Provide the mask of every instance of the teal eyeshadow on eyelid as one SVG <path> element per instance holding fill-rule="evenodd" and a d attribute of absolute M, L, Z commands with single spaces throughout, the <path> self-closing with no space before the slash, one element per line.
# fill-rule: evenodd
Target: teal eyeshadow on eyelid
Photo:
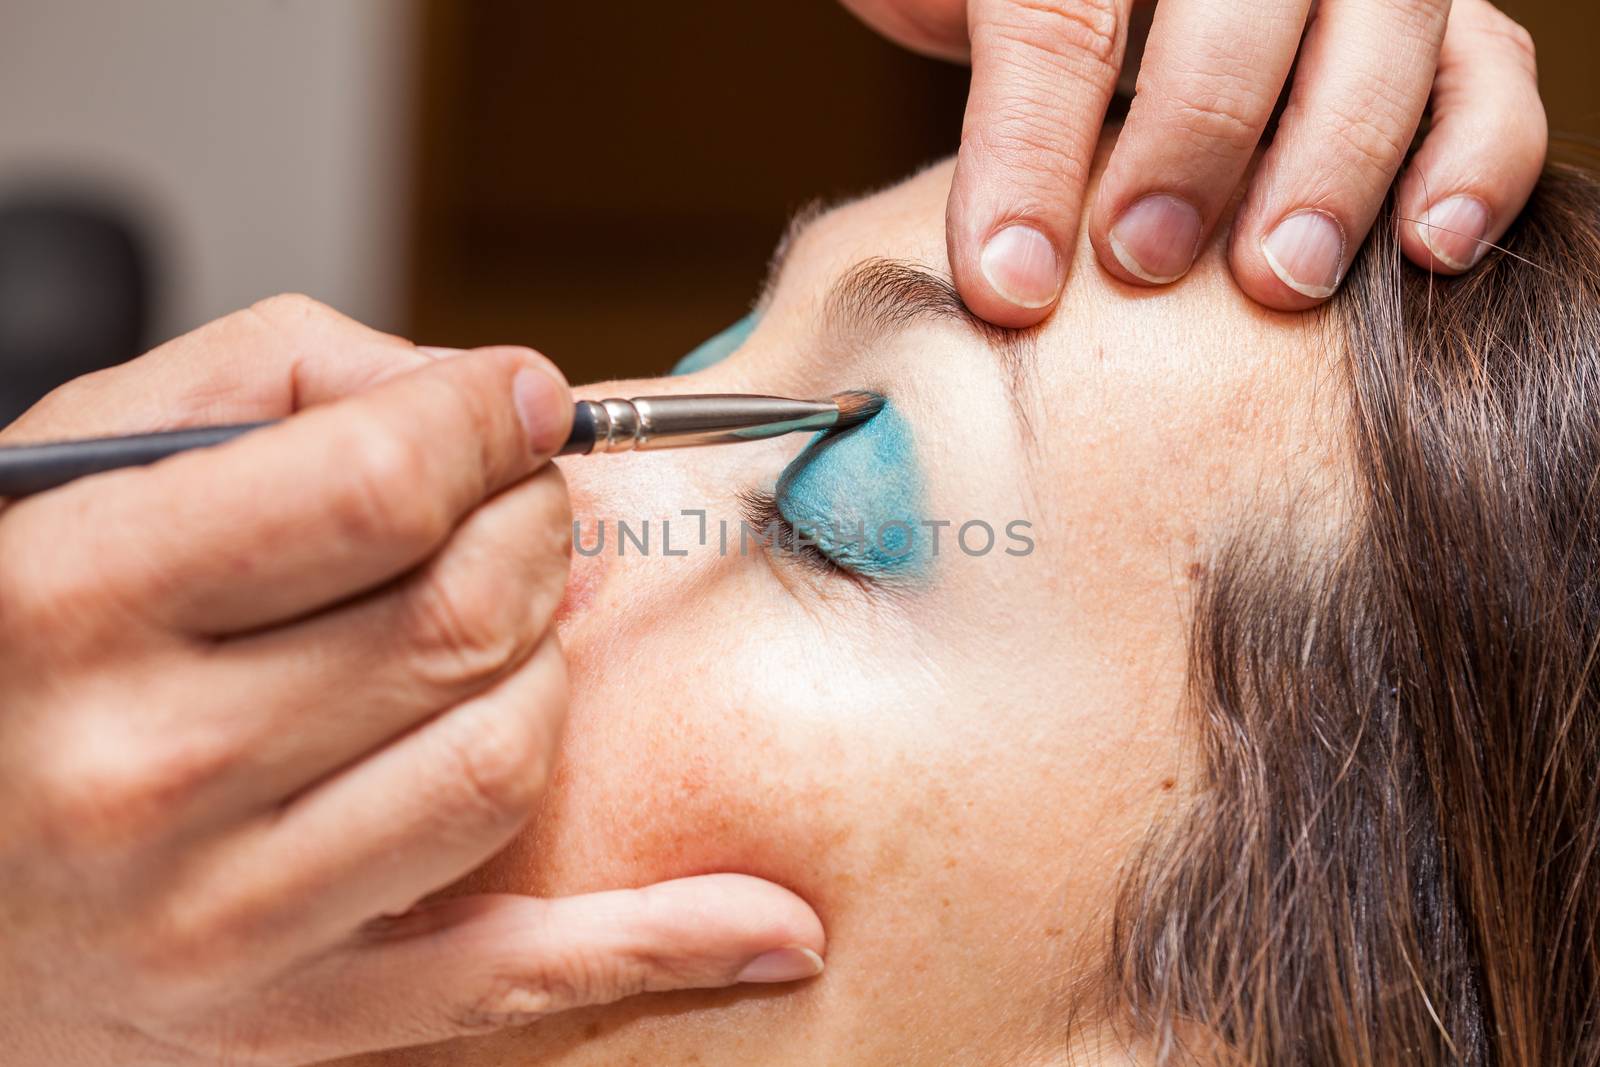
<path fill-rule="evenodd" d="M 759 313 L 751 312 L 719 333 L 702 343 L 678 361 L 669 373 L 674 376 L 689 374 L 721 362 L 742 346 L 754 330 L 759 320 Z"/>
<path fill-rule="evenodd" d="M 868 577 L 916 577 L 925 573 L 929 558 L 927 528 L 923 526 L 923 475 L 915 452 L 909 423 L 890 402 L 870 421 L 841 433 L 819 435 L 781 472 L 775 493 L 779 513 L 791 525 L 817 543 L 818 548 L 838 565 Z"/>

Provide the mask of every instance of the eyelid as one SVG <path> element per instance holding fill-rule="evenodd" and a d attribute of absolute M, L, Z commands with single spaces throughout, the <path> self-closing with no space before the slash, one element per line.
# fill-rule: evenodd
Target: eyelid
<path fill-rule="evenodd" d="M 832 574 L 865 584 L 871 581 L 868 577 L 841 564 L 810 539 L 801 537 L 800 533 L 790 521 L 781 514 L 775 494 L 768 490 L 746 489 L 739 493 L 740 508 L 744 521 L 757 531 L 764 533 L 767 529 L 775 529 L 780 540 L 777 554 L 788 560 L 799 562 L 815 570 Z"/>

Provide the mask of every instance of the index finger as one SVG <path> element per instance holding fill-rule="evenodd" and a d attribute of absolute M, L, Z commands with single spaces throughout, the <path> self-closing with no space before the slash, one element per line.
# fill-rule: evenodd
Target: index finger
<path fill-rule="evenodd" d="M 1165 285 L 1185 275 L 1231 200 L 1249 164 L 1295 58 L 1311 0 L 1279 0 L 1241 5 L 1233 0 L 1167 0 L 1157 9 L 1139 78 L 1139 89 L 1098 187 L 1089 228 L 1103 267 L 1130 284 Z"/>
<path fill-rule="evenodd" d="M 1130 0 L 974 0 L 969 11 L 973 75 L 948 211 L 947 232 L 953 279 L 971 311 L 1004 328 L 1031 326 L 1045 317 L 1059 297 L 1076 237 L 1084 192 L 1103 119 L 1116 84 L 1125 43 Z"/>
<path fill-rule="evenodd" d="M 54 580 L 72 589 L 87 588 L 159 626 L 206 636 L 240 632 L 303 616 L 395 577 L 427 558 L 446 540 L 459 520 L 487 497 L 538 468 L 561 446 L 570 428 L 573 406 L 567 384 L 551 362 L 527 349 L 499 348 L 470 353 L 415 370 L 348 399 L 324 405 L 219 447 L 175 456 L 154 466 L 97 476 L 13 505 L 0 529 L 0 551 L 40 559 L 44 596 Z M 61 544 L 58 531 L 68 524 L 81 533 Z"/>

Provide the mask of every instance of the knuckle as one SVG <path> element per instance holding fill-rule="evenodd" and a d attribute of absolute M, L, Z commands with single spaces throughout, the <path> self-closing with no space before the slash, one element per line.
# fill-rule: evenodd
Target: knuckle
<path fill-rule="evenodd" d="M 1537 49 L 1533 36 L 1523 25 L 1497 8 L 1486 4 L 1486 17 L 1480 31 L 1492 43 L 1503 47 L 1524 62 L 1531 72 L 1536 66 Z"/>
<path fill-rule="evenodd" d="M 535 729 L 529 711 L 475 708 L 454 713 L 449 728 L 442 731 L 439 788 L 444 792 L 442 810 L 450 821 L 479 832 L 497 833 L 520 826 L 530 814 L 546 780 L 550 755 L 541 732 Z"/>
<path fill-rule="evenodd" d="M 160 836 L 209 784 L 225 773 L 234 760 L 224 749 L 203 742 L 165 737 L 159 745 L 143 744 L 104 721 L 109 716 L 92 716 L 88 722 L 79 722 L 69 754 L 35 770 L 35 787 L 47 811 L 50 837 L 66 848 L 99 853 L 140 847 Z"/>
<path fill-rule="evenodd" d="M 1381 176 L 1383 186 L 1397 169 L 1409 146 L 1412 133 L 1400 117 L 1398 105 L 1382 86 L 1372 86 L 1333 114 L 1329 125 L 1334 144 L 1356 163 Z"/>
<path fill-rule="evenodd" d="M 1407 10 L 1419 25 L 1442 27 L 1453 5 L 1454 0 L 1413 0 Z"/>
<path fill-rule="evenodd" d="M 261 319 L 276 327 L 286 329 L 299 329 L 308 325 L 348 321 L 342 315 L 327 305 L 306 295 L 298 293 L 282 293 L 262 300 L 253 305 L 245 312 L 234 313 L 238 316 L 253 316 Z"/>
<path fill-rule="evenodd" d="M 1108 98 L 1121 69 L 1118 61 L 1122 31 L 1117 0 L 1016 0 L 999 6 L 991 18 L 973 27 L 973 53 L 985 56 L 991 67 L 1004 71 L 1004 84 L 1015 87 L 1012 92 L 1018 99 L 1003 103 L 985 121 L 1025 118 L 1048 132 L 1064 125 L 1064 117 L 1080 112 L 1082 99 Z M 1058 141 L 1061 134 L 1053 132 L 1042 139 L 1047 145 Z"/>
<path fill-rule="evenodd" d="M 1014 0 L 1004 6 L 996 24 L 1012 30 L 1020 43 L 1032 48 L 1042 48 L 1060 54 L 1077 53 L 1094 59 L 1108 68 L 1113 67 L 1122 31 L 1120 5 L 1114 0 Z"/>
<path fill-rule="evenodd" d="M 1012 180 L 1034 190 L 1040 209 L 1055 209 L 1062 198 L 1056 191 L 1060 189 L 1077 190 L 1085 186 L 1090 170 L 1089 160 L 1076 153 L 1061 138 L 1054 119 L 1046 108 L 1021 100 L 1009 102 L 992 115 L 984 128 L 969 127 L 963 134 L 961 149 L 963 156 L 985 158 L 1006 169 Z"/>
<path fill-rule="evenodd" d="M 1075 101 L 1105 95 L 1120 73 L 1113 61 L 1086 50 L 1070 49 L 1057 52 L 1040 48 L 1026 30 L 996 25 L 985 30 L 1000 51 L 1006 52 L 1005 63 L 1009 80 L 1028 100 L 1029 105 L 1051 119 L 1051 125 L 1060 125 L 1065 116 L 1075 114 Z M 1003 106 L 999 110 L 1002 114 L 1008 109 Z"/>
<path fill-rule="evenodd" d="M 334 449 L 342 458 L 333 511 L 345 537 L 357 544 L 388 544 L 404 552 L 420 553 L 435 546 L 451 527 L 450 513 L 437 493 L 416 491 L 431 463 L 429 449 L 413 435 L 399 433 L 379 420 L 352 418 L 343 427 L 344 438 Z"/>
<path fill-rule="evenodd" d="M 454 1022 L 465 1031 L 482 1032 L 532 1022 L 544 1016 L 584 1006 L 606 1003 L 651 990 L 650 969 L 643 961 L 626 956 L 580 951 L 570 953 L 537 973 L 508 973 L 491 976 L 481 994 L 458 1010 Z"/>
<path fill-rule="evenodd" d="M 430 567 L 408 599 L 405 632 L 417 675 L 423 682 L 438 688 L 480 687 L 498 678 L 525 659 L 537 637 L 526 602 L 480 559 L 457 561 L 451 559 Z"/>
<path fill-rule="evenodd" d="M 1189 146 L 1234 156 L 1252 153 L 1260 139 L 1265 115 L 1258 100 L 1240 92 L 1230 91 L 1226 82 L 1212 81 L 1204 85 L 1196 84 L 1174 95 L 1170 105 L 1175 121 L 1171 129 L 1178 131 Z"/>
<path fill-rule="evenodd" d="M 501 976 L 492 977 L 481 993 L 452 1011 L 450 1025 L 462 1034 L 482 1034 L 531 1023 L 574 1004 L 570 992 L 537 976 Z"/>
<path fill-rule="evenodd" d="M 1517 54 L 1525 58 L 1530 69 L 1536 64 L 1537 49 L 1534 37 L 1524 26 L 1499 12 L 1503 25 L 1502 34 Z"/>
<path fill-rule="evenodd" d="M 1358 13 L 1361 27 L 1371 33 L 1374 39 L 1399 40 L 1430 43 L 1437 49 L 1447 25 L 1447 19 L 1453 0 L 1405 0 L 1405 2 L 1368 5 Z"/>
<path fill-rule="evenodd" d="M 1358 164 L 1374 172 L 1387 175 L 1395 170 L 1404 154 L 1405 146 L 1379 124 L 1363 118 L 1353 118 L 1336 126 L 1337 141 Z"/>

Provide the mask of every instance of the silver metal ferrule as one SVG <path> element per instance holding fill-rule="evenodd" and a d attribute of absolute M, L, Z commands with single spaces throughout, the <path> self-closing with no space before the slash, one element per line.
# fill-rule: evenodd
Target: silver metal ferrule
<path fill-rule="evenodd" d="M 690 395 L 655 396 L 582 402 L 591 406 L 595 427 L 595 441 L 591 453 L 616 452 L 743 442 L 784 435 L 793 432 L 823 430 L 833 427 L 841 416 L 836 404 L 759 395 L 733 394 L 698 394 Z"/>

